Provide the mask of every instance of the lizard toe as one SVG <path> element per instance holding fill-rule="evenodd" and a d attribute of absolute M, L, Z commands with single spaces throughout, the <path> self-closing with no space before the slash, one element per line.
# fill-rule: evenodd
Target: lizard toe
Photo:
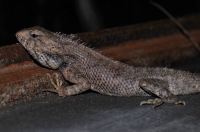
<path fill-rule="evenodd" d="M 177 105 L 177 104 L 181 104 L 185 106 L 186 105 L 185 101 L 176 101 L 176 99 L 174 98 L 157 98 L 155 99 L 150 99 L 146 101 L 142 101 L 140 104 L 140 106 L 145 104 L 149 105 L 153 105 L 153 109 L 154 108 L 163 104 L 164 103 L 173 103 Z"/>
<path fill-rule="evenodd" d="M 185 106 L 186 104 L 186 102 L 184 101 L 178 101 L 174 103 L 177 104 L 181 104 Z"/>
<path fill-rule="evenodd" d="M 162 104 L 163 104 L 163 103 L 162 99 L 158 98 L 154 99 L 150 99 L 146 101 L 142 101 L 140 104 L 140 106 L 145 104 L 149 105 L 153 105 L 153 109 L 154 108 Z"/>

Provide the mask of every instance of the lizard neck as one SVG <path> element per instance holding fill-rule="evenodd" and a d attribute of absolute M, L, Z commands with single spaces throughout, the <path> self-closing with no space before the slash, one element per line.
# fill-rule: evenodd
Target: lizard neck
<path fill-rule="evenodd" d="M 113 61 L 113 60 L 99 53 L 93 49 L 86 47 L 84 43 L 78 39 L 74 39 L 74 37 L 72 37 L 72 38 L 67 35 L 64 39 L 64 46 L 63 46 L 65 53 L 64 52 L 65 59 L 64 61 L 69 63 L 78 62 L 83 64 L 87 63 L 89 64 L 98 63 L 100 61 L 109 61 L 107 62 Z"/>

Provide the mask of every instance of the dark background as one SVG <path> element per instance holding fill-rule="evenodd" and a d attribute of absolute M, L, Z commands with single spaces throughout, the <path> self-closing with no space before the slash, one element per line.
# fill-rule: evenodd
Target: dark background
<path fill-rule="evenodd" d="M 17 0 L 13 1 L 9 0 L 0 0 L 0 14 L 1 18 L 0 25 L 0 39 L 1 45 L 13 44 L 17 42 L 15 35 L 16 32 L 21 29 L 38 25 L 52 31 L 57 31 L 67 33 L 77 33 L 97 30 L 127 25 L 131 25 L 137 23 L 142 23 L 167 18 L 162 12 L 155 7 L 150 4 L 148 0 L 88 0 L 58 0 L 54 1 L 46 0 L 36 0 L 32 1 L 24 0 Z M 200 9 L 200 2 L 197 0 L 190 1 L 186 0 L 177 0 L 173 1 L 165 0 L 153 0 L 160 4 L 170 12 L 174 17 L 179 17 L 191 14 L 198 13 Z"/>
<path fill-rule="evenodd" d="M 91 92 L 82 94 L 63 99 L 57 95 L 51 96 L 30 101 L 25 103 L 21 103 L 11 106 L 7 106 L 0 109 L 0 131 L 30 131 L 70 131 L 74 132 L 79 131 L 94 131 L 98 132 L 107 131 L 142 131 L 147 132 L 162 131 L 166 132 L 173 131 L 200 131 L 200 115 L 199 111 L 200 107 L 199 102 L 200 94 L 182 96 L 178 99 L 187 101 L 187 105 L 185 106 L 169 104 L 165 104 L 155 109 L 148 105 L 140 107 L 138 106 L 141 101 L 149 99 L 149 97 L 133 97 L 135 98 L 117 97 L 106 96 L 96 93 Z M 0 12 L 1 16 L 0 27 L 0 45 L 12 44 L 16 43 L 15 33 L 19 30 L 25 28 L 38 25 L 55 32 L 58 31 L 66 33 L 77 33 L 91 31 L 140 23 L 162 19 L 169 19 L 162 12 L 155 7 L 149 4 L 149 0 L 75 0 L 68 0 L 62 1 L 58 0 L 54 1 L 46 0 L 12 0 L 0 1 Z M 173 1 L 165 0 L 154 0 L 168 10 L 174 17 L 179 17 L 191 14 L 198 13 L 200 9 L 200 1 L 196 0 L 191 1 L 187 0 L 177 0 Z M 195 60 L 198 64 L 199 64 L 200 60 Z M 194 64 L 197 68 L 199 65 Z"/>

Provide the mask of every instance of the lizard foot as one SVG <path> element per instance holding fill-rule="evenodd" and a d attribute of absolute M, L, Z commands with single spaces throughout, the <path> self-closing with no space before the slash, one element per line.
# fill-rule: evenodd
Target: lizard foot
<path fill-rule="evenodd" d="M 169 98 L 158 98 L 154 99 L 150 99 L 146 101 L 142 101 L 140 104 L 140 106 L 144 104 L 154 105 L 153 106 L 154 109 L 156 107 L 159 106 L 164 103 L 168 103 L 181 104 L 185 106 L 186 105 L 185 101 L 176 101 L 176 100 L 172 98 L 173 99 Z"/>
<path fill-rule="evenodd" d="M 46 91 L 58 93 L 59 96 L 65 97 L 66 95 L 63 88 L 61 87 L 63 83 L 61 79 L 60 78 L 58 73 L 54 73 L 56 81 L 56 83 L 54 82 L 52 76 L 49 74 L 46 75 L 49 77 L 49 78 L 52 84 L 55 88 L 56 89 L 45 89 L 42 91 Z"/>

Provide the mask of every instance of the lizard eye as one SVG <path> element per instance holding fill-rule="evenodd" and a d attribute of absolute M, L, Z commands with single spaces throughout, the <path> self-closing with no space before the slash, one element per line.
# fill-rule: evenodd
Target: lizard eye
<path fill-rule="evenodd" d="M 38 35 L 33 33 L 33 34 L 30 35 L 34 38 L 38 37 Z"/>

